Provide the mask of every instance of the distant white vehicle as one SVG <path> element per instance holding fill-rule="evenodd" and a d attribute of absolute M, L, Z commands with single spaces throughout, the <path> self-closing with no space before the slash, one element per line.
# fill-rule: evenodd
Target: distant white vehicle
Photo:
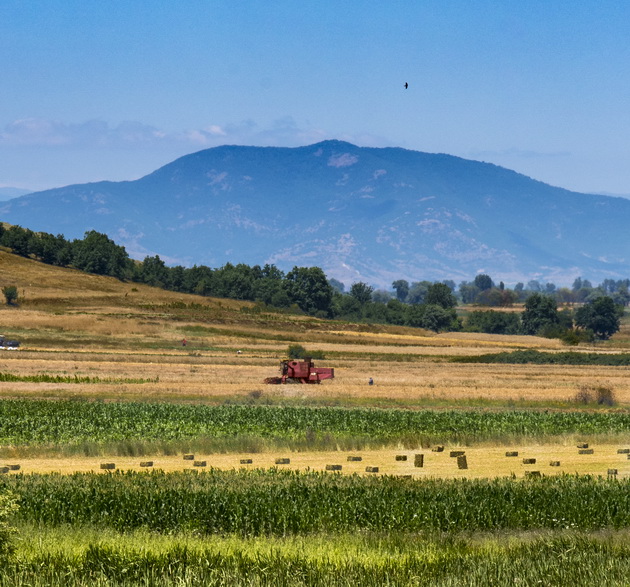
<path fill-rule="evenodd" d="M 0 350 L 16 350 L 20 345 L 20 341 L 11 340 L 7 339 L 4 335 L 0 335 Z"/>

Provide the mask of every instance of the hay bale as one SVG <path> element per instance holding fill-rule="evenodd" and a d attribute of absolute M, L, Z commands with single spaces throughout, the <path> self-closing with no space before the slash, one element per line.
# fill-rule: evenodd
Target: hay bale
<path fill-rule="evenodd" d="M 550 464 L 550 466 L 555 467 L 559 467 L 561 463 L 559 462 L 561 461 L 551 461 Z"/>
<path fill-rule="evenodd" d="M 362 461 L 362 457 L 360 456 L 354 456 L 350 455 L 347 457 L 347 461 L 352 462 L 358 462 Z"/>
<path fill-rule="evenodd" d="M 584 442 L 580 443 L 578 443 L 577 446 L 578 449 L 587 449 L 589 448 L 589 444 Z"/>
<path fill-rule="evenodd" d="M 422 468 L 424 464 L 424 454 L 416 454 L 414 458 L 414 466 L 420 468 Z"/>
<path fill-rule="evenodd" d="M 342 465 L 338 464 L 328 464 L 325 466 L 325 470 L 330 471 L 338 471 L 342 470 Z"/>
<path fill-rule="evenodd" d="M 434 452 L 443 452 L 444 450 L 444 446 L 442 445 L 438 445 L 432 448 L 433 453 Z"/>
<path fill-rule="evenodd" d="M 153 461 L 142 461 L 144 462 L 140 462 L 140 467 L 153 467 Z"/>
<path fill-rule="evenodd" d="M 207 461 L 203 460 L 204 461 L 199 460 L 195 460 L 193 464 L 194 467 L 206 467 L 207 465 Z"/>
<path fill-rule="evenodd" d="M 526 471 L 525 473 L 525 477 L 528 478 L 539 478 L 542 476 L 541 475 L 540 471 Z"/>
<path fill-rule="evenodd" d="M 365 470 L 366 472 L 371 473 L 378 473 L 379 471 L 379 467 L 375 466 L 367 466 Z"/>
<path fill-rule="evenodd" d="M 630 448 L 622 448 L 617 450 L 617 454 L 630 454 Z"/>
<path fill-rule="evenodd" d="M 519 453 L 518 451 L 506 451 L 505 456 L 508 457 L 518 457 Z"/>
<path fill-rule="evenodd" d="M 461 456 L 457 456 L 457 463 L 458 469 L 468 469 L 467 462 L 467 457 L 464 455 L 459 455 Z"/>
<path fill-rule="evenodd" d="M 253 463 L 253 459 L 249 458 L 242 458 L 244 459 L 240 459 L 240 464 L 251 464 Z"/>
<path fill-rule="evenodd" d="M 407 455 L 396 455 L 395 458 L 396 461 L 407 461 L 408 458 Z"/>
<path fill-rule="evenodd" d="M 618 473 L 618 469 L 612 468 L 614 469 L 608 469 L 607 472 L 608 477 L 612 477 L 614 476 L 616 477 Z"/>
<path fill-rule="evenodd" d="M 290 464 L 290 458 L 278 458 L 276 459 L 275 460 L 275 464 L 283 465 L 284 464 Z"/>
<path fill-rule="evenodd" d="M 594 449 L 584 448 L 585 449 L 580 449 L 578 450 L 578 454 L 594 454 Z"/>
<path fill-rule="evenodd" d="M 4 467 L 0 467 L 0 474 L 5 474 L 9 472 L 9 467 L 5 466 Z"/>
<path fill-rule="evenodd" d="M 21 469 L 21 465 L 17 464 L 10 464 L 6 466 L 8 467 L 10 471 L 17 471 Z"/>
<path fill-rule="evenodd" d="M 404 479 L 411 479 L 414 477 L 410 474 L 406 474 L 404 475 L 399 475 L 399 478 Z"/>
<path fill-rule="evenodd" d="M 522 462 L 524 463 L 522 464 L 535 464 L 536 462 L 536 458 L 523 458 Z"/>
<path fill-rule="evenodd" d="M 183 456 L 183 460 L 193 460 L 195 459 L 195 455 L 193 454 L 184 454 Z"/>
<path fill-rule="evenodd" d="M 465 453 L 465 451 L 459 450 L 453 450 L 455 451 L 450 451 L 449 457 L 459 457 L 464 455 Z"/>
<path fill-rule="evenodd" d="M 105 470 L 113 470 L 117 467 L 115 467 L 115 463 L 101 463 L 100 465 L 100 469 Z"/>

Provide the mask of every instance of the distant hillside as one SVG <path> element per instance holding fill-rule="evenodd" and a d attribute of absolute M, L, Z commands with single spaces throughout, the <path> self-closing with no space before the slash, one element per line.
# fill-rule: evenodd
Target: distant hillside
<path fill-rule="evenodd" d="M 0 205 L 0 220 L 77 239 L 90 228 L 106 233 L 136 258 L 157 254 L 169 263 L 220 266 L 228 262 L 254 264 L 274 263 L 284 270 L 296 265 L 318 265 L 330 276 L 348 284 L 360 280 L 386 287 L 395 279 L 468 280 L 480 271 L 509 283 L 535 278 L 563 284 L 582 274 L 595 281 L 630 276 L 627 228 L 630 224 L 630 199 L 576 193 L 553 187 L 500 167 L 441 154 L 430 154 L 395 148 L 362 148 L 340 141 L 328 141 L 305 147 L 288 148 L 224 146 L 198 152 L 179 159 L 138 180 L 77 185 L 30 194 Z"/>
<path fill-rule="evenodd" d="M 4 201 L 30 193 L 30 191 L 25 189 L 9 187 L 0 187 L 0 201 Z"/>

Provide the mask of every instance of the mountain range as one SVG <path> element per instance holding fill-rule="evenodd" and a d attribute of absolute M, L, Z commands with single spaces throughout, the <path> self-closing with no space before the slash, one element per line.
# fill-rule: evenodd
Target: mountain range
<path fill-rule="evenodd" d="M 394 280 L 472 280 L 480 271 L 508 283 L 535 279 L 569 285 L 577 275 L 594 280 L 630 277 L 629 225 L 630 199 L 578 193 L 549 185 L 495 165 L 442 154 L 432 154 L 397 148 L 368 148 L 333 140 L 296 148 L 221 146 L 186 155 L 135 181 L 80 184 L 28 194 L 0 204 L 0 220 L 37 230 L 79 239 L 88 229 L 104 232 L 136 258 L 158 255 L 169 264 L 221 266 L 226 263 L 274 264 L 285 270 L 295 266 L 320 266 L 327 275 L 348 284 L 361 280 L 379 287 L 389 287 Z"/>

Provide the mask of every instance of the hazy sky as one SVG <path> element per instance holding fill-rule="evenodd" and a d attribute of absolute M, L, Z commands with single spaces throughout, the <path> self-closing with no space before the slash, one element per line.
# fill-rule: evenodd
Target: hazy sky
<path fill-rule="evenodd" d="M 0 185 L 39 189 L 89 181 L 135 179 L 182 155 L 219 144 L 298 146 L 336 137 L 363 146 L 398 146 L 421 151 L 446 153 L 499 164 L 554 185 L 580 191 L 630 194 L 630 1 L 478 0 L 314 0 L 207 0 L 0 0 Z"/>

